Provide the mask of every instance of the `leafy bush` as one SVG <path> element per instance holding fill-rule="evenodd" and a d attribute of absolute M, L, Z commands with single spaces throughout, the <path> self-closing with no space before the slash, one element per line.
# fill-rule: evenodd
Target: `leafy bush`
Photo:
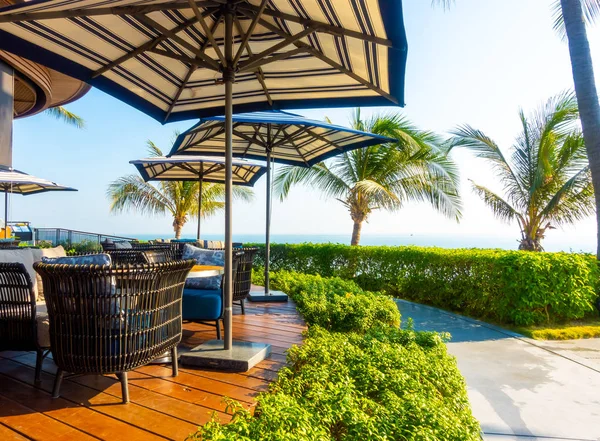
<path fill-rule="evenodd" d="M 594 255 L 563 253 L 535 253 L 516 251 L 468 249 L 448 249 L 413 247 L 354 247 L 330 244 L 301 244 L 297 245 L 272 245 L 272 271 L 285 270 L 353 280 L 365 290 L 383 290 L 392 295 L 460 312 L 477 317 L 507 324 L 528 325 L 577 319 L 593 313 L 600 281 L 598 265 Z"/>
<path fill-rule="evenodd" d="M 293 347 L 288 353 L 288 366 L 280 371 L 278 381 L 272 385 L 270 392 L 260 395 L 254 416 L 237 404 L 231 403 L 234 413 L 233 422 L 223 426 L 215 419 L 200 429 L 191 439 L 198 440 L 238 440 L 242 441 L 279 440 L 325 441 L 330 440 L 358 441 L 373 440 L 479 440 L 479 427 L 470 410 L 464 382 L 452 357 L 448 355 L 443 340 L 438 334 L 417 332 L 387 327 L 374 328 L 366 333 L 334 333 L 312 326 L 302 347 Z"/>
<path fill-rule="evenodd" d="M 392 298 L 382 293 L 367 292 L 360 288 L 356 283 L 338 278 L 323 278 L 319 276 L 280 271 L 272 274 L 271 279 L 271 287 L 285 292 L 296 302 L 298 310 L 307 322 L 333 331 L 348 332 L 353 331 L 364 332 L 376 325 L 386 325 L 398 327 L 400 323 L 400 314 L 396 305 Z"/>
<path fill-rule="evenodd" d="M 70 245 L 66 242 L 59 243 L 59 245 L 62 245 L 65 250 L 67 255 L 73 255 L 83 253 L 93 253 L 102 252 L 102 246 L 98 242 L 90 240 L 82 240 L 84 241 L 73 243 Z"/>

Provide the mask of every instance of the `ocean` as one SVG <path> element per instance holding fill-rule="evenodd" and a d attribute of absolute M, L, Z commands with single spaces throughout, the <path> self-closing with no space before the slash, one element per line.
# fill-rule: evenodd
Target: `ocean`
<path fill-rule="evenodd" d="M 497 236 L 460 235 L 448 235 L 413 234 L 409 235 L 362 235 L 360 245 L 383 246 L 405 246 L 409 245 L 420 246 L 429 246 L 445 248 L 495 248 L 511 250 L 515 250 L 519 247 L 516 238 Z M 596 242 L 594 237 L 568 237 L 564 234 L 546 238 L 543 243 L 545 251 L 584 252 L 595 253 Z M 291 244 L 306 243 L 325 243 L 350 244 L 350 235 L 332 234 L 271 234 L 271 243 L 287 243 Z M 233 241 L 247 243 L 264 243 L 264 234 L 233 234 Z M 133 236 L 141 240 L 148 240 L 169 236 L 158 234 L 141 234 Z M 202 239 L 211 240 L 223 240 L 223 236 L 218 234 L 205 234 Z M 185 238 L 193 238 L 196 236 L 181 236 Z M 130 237 L 132 235 L 122 235 Z"/>

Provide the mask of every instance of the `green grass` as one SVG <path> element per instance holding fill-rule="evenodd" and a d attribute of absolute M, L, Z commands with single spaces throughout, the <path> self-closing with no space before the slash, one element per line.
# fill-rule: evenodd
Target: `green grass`
<path fill-rule="evenodd" d="M 575 339 L 600 338 L 600 318 L 587 318 L 585 319 L 572 321 L 567 323 L 559 324 L 540 325 L 527 327 L 514 327 L 513 330 L 531 338 L 538 340 L 566 340 Z"/>

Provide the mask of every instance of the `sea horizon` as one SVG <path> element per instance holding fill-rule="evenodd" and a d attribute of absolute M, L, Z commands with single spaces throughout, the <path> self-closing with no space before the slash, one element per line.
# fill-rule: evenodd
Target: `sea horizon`
<path fill-rule="evenodd" d="M 360 244 L 366 246 L 415 246 L 449 248 L 469 248 L 518 250 L 518 239 L 501 236 L 471 235 L 447 235 L 413 234 L 400 235 L 384 234 L 366 234 L 361 236 Z M 567 237 L 560 236 L 546 238 L 543 242 L 544 250 L 550 252 L 576 252 L 595 253 L 595 238 L 577 237 Z M 289 244 L 310 243 L 329 243 L 350 245 L 351 236 L 348 234 L 271 234 L 271 243 L 285 243 Z M 252 243 L 265 243 L 265 238 L 264 234 L 243 233 L 239 234 L 233 233 L 233 242 Z M 153 240 L 159 238 L 173 238 L 167 234 L 123 234 L 124 237 L 134 237 L 140 240 Z M 223 234 L 206 234 L 202 236 L 204 240 L 223 240 Z M 194 239 L 195 235 L 181 235 L 185 239 Z"/>

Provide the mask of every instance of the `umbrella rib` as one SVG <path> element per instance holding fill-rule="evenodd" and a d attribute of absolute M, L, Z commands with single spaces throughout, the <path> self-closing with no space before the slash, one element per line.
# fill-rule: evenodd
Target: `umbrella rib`
<path fill-rule="evenodd" d="M 250 137 L 243 133 L 238 131 L 234 128 L 233 133 L 237 136 L 247 141 L 255 142 L 265 148 L 267 148 L 263 141 L 254 140 Z"/>
<path fill-rule="evenodd" d="M 390 40 L 371 35 L 367 35 L 360 32 L 354 31 L 341 27 L 304 18 L 291 14 L 272 9 L 266 8 L 261 14 L 300 24 L 310 28 L 316 29 L 333 35 L 351 37 L 389 47 L 394 47 Z M 238 6 L 241 12 L 250 12 L 250 14 L 256 14 L 260 8 L 247 2 Z"/>
<path fill-rule="evenodd" d="M 119 65 L 147 51 L 155 48 L 161 42 L 169 38 L 166 34 L 161 34 L 161 35 L 143 44 L 132 51 L 127 52 L 127 53 L 97 70 L 92 74 L 92 78 L 96 78 L 104 73 L 113 69 Z M 197 18 L 189 19 L 171 31 L 177 33 L 181 32 L 192 26 L 197 22 Z M 206 14 L 212 13 L 207 11 Z"/>
<path fill-rule="evenodd" d="M 201 60 L 197 58 L 192 58 L 185 55 L 177 54 L 176 53 L 167 51 L 162 49 L 155 48 L 148 51 L 148 52 L 170 58 L 177 60 L 183 63 L 191 66 L 202 67 L 212 70 L 214 70 L 212 65 L 210 65 Z"/>
<path fill-rule="evenodd" d="M 205 21 L 199 9 L 194 0 L 190 0 L 188 2 L 192 9 L 198 21 L 214 49 L 220 61 L 222 66 L 227 66 L 227 61 L 224 56 L 220 48 L 215 39 L 212 30 L 208 26 Z"/>
<path fill-rule="evenodd" d="M 210 66 L 214 70 L 219 71 L 220 69 L 218 63 L 188 42 L 160 24 L 146 15 L 135 15 L 134 17 L 141 22 L 146 25 L 157 30 L 162 34 L 166 35 L 171 39 L 186 49 L 193 53 L 199 58 Z"/>
<path fill-rule="evenodd" d="M 236 66 L 240 59 L 244 51 L 248 46 L 249 41 L 254 31 L 259 19 L 261 18 L 263 12 L 266 7 L 269 0 L 262 0 L 258 10 L 255 15 L 246 33 L 242 38 L 242 42 L 233 60 L 233 66 Z M 243 30 L 239 21 L 236 15 L 235 20 L 238 27 L 238 32 L 243 35 Z"/>
<path fill-rule="evenodd" d="M 264 73 L 261 67 L 258 67 L 255 73 L 255 75 L 262 87 L 266 97 L 269 105 L 274 105 L 270 94 L 265 82 Z M 238 30 L 238 33 L 244 38 L 249 34 L 244 34 L 244 32 L 238 17 L 234 17 L 234 22 Z M 246 50 L 249 56 L 253 58 L 254 54 L 249 45 L 246 45 Z"/>
<path fill-rule="evenodd" d="M 297 146 L 294 142 L 293 137 L 294 134 L 291 135 L 287 133 L 288 132 L 284 129 L 283 131 L 288 137 L 289 142 L 294 148 L 297 152 L 299 156 L 305 164 L 306 166 L 310 167 L 310 165 L 304 157 L 304 156 L 301 152 Z"/>
<path fill-rule="evenodd" d="M 306 127 L 307 132 L 312 136 L 320 140 L 326 144 L 326 145 L 330 145 L 336 149 L 342 152 L 345 150 L 340 146 L 339 146 L 332 141 L 321 135 L 315 132 L 311 129 L 308 127 Z"/>
<path fill-rule="evenodd" d="M 243 154 L 240 156 L 245 157 L 252 146 L 256 142 L 258 134 L 257 130 L 255 126 L 253 126 L 255 130 L 253 135 L 251 139 L 249 141 L 248 139 L 248 144 L 243 153 Z"/>
<path fill-rule="evenodd" d="M 362 77 L 347 69 L 343 66 L 323 54 L 304 42 L 296 41 L 293 44 L 299 48 L 304 47 L 308 53 L 312 54 L 315 57 L 326 63 L 360 83 L 366 87 L 373 90 L 379 94 L 385 97 L 397 105 L 398 101 L 390 94 L 381 89 Z M 287 39 L 288 34 L 277 27 L 261 18 L 259 21 L 261 25 Z"/>
<path fill-rule="evenodd" d="M 66 18 L 89 17 L 111 15 L 117 15 L 121 16 L 126 15 L 144 14 L 169 10 L 189 9 L 189 3 L 187 2 L 166 3 L 138 6 L 125 6 L 81 9 L 74 9 L 46 12 L 20 13 L 7 14 L 0 16 L 0 23 L 12 23 L 24 21 L 44 20 Z M 223 2 L 212 0 L 195 1 L 197 7 L 221 7 Z"/>
<path fill-rule="evenodd" d="M 176 93 L 167 111 L 166 116 L 164 120 L 166 122 L 169 118 L 176 104 L 182 93 L 196 69 L 196 65 L 192 65 L 188 70 L 187 74 Z M 222 17 L 222 14 L 219 14 L 212 27 L 213 32 L 218 26 Z M 205 48 L 208 43 L 208 38 L 201 44 L 200 51 L 204 52 Z M 193 23 L 197 22 L 196 18 Z"/>
<path fill-rule="evenodd" d="M 304 47 L 297 47 L 297 48 L 286 52 L 271 56 L 271 57 L 253 60 L 252 63 L 244 63 L 240 66 L 239 71 L 244 72 L 250 70 L 278 61 L 283 60 L 295 55 L 306 52 L 310 52 Z M 293 42 L 289 44 L 294 44 Z"/>
<path fill-rule="evenodd" d="M 317 29 L 311 28 L 307 28 L 297 34 L 284 36 L 284 41 L 278 43 L 266 49 L 260 53 L 255 55 L 244 63 L 240 63 L 239 67 L 240 71 L 248 70 L 257 65 L 263 65 L 268 56 L 282 49 L 295 43 L 313 33 L 317 32 Z"/>

